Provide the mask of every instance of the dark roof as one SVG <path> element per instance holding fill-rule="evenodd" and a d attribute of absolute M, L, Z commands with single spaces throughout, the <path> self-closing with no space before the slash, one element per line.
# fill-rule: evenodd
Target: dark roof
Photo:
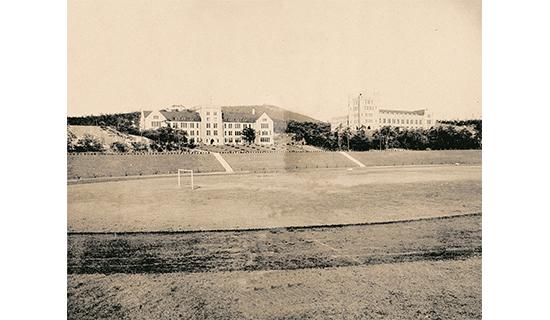
<path fill-rule="evenodd" d="M 143 111 L 144 118 L 145 118 L 153 112 L 151 111 Z"/>
<path fill-rule="evenodd" d="M 381 112 L 389 113 L 393 113 L 410 114 L 423 115 L 425 114 L 425 110 L 424 109 L 412 111 L 400 110 L 399 110 L 380 109 L 378 110 Z"/>
<path fill-rule="evenodd" d="M 169 121 L 201 121 L 200 115 L 198 112 L 191 110 L 171 111 L 163 110 L 158 111 Z"/>
<path fill-rule="evenodd" d="M 255 114 L 250 113 L 230 112 L 224 112 L 226 111 L 222 112 L 222 118 L 224 122 L 236 122 L 249 123 L 253 123 L 257 121 L 257 119 L 262 115 L 257 113 Z"/>

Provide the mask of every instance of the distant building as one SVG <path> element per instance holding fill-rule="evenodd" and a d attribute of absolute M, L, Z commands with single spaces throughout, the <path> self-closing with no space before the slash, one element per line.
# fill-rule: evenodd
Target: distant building
<path fill-rule="evenodd" d="M 257 115 L 254 108 L 251 113 L 223 112 L 220 106 L 203 106 L 195 109 L 187 109 L 179 107 L 154 111 L 142 111 L 140 121 L 140 130 L 144 130 L 157 129 L 161 127 L 169 127 L 186 132 L 189 139 L 196 143 L 210 144 L 214 145 L 231 144 L 243 144 L 242 130 L 247 127 L 253 128 L 256 133 L 256 144 L 265 145 L 270 145 L 274 144 L 274 122 L 265 112 Z"/>
<path fill-rule="evenodd" d="M 386 126 L 391 126 L 409 129 L 427 129 L 435 125 L 435 120 L 432 113 L 425 109 L 421 109 L 413 111 L 383 108 L 380 103 L 377 95 L 368 96 L 360 94 L 349 102 L 346 115 L 335 117 L 330 121 L 332 130 L 349 128 L 353 130 L 363 127 L 368 130 L 374 130 Z"/>

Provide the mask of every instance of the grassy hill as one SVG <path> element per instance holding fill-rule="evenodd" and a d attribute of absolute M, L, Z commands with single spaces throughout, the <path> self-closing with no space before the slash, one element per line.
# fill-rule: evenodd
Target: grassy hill
<path fill-rule="evenodd" d="M 281 133 L 285 131 L 287 123 L 291 120 L 299 122 L 321 122 L 318 120 L 313 118 L 299 113 L 293 112 L 277 106 L 269 105 L 262 105 L 233 106 L 222 106 L 222 111 L 227 112 L 252 113 L 253 108 L 257 114 L 261 114 L 264 112 L 272 118 L 274 122 L 275 132 Z"/>

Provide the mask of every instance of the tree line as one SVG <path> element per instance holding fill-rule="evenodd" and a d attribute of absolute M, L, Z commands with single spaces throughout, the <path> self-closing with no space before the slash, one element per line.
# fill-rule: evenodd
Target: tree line
<path fill-rule="evenodd" d="M 79 139 L 72 133 L 68 131 L 67 146 L 67 152 L 103 152 L 107 151 L 122 152 L 128 152 L 133 151 L 140 152 L 153 151 L 157 152 L 172 151 L 181 151 L 196 148 L 197 142 L 193 138 L 189 138 L 187 132 L 181 130 L 177 130 L 170 127 L 159 127 L 161 128 L 142 131 L 138 131 L 138 134 L 149 139 L 151 143 L 146 143 L 139 141 L 133 141 L 129 143 L 118 141 L 114 142 L 109 146 L 105 146 L 100 139 L 91 135 L 87 134 Z M 252 128 L 245 128 L 242 132 L 242 139 L 249 144 L 253 143 L 256 138 L 256 131 Z"/>
<path fill-rule="evenodd" d="M 348 128 L 332 131 L 329 123 L 298 122 L 290 121 L 287 126 L 286 133 L 292 134 L 295 141 L 302 141 L 309 145 L 315 146 L 327 150 L 346 150 L 361 151 L 395 149 L 424 150 L 478 149 L 482 148 L 482 141 L 481 120 L 468 120 L 464 121 L 445 121 L 436 126 L 426 129 L 408 129 L 386 126 L 376 130 L 366 130 L 365 126 L 352 131 Z"/>
<path fill-rule="evenodd" d="M 139 126 L 140 118 L 140 112 L 132 112 L 128 113 L 102 114 L 97 116 L 93 115 L 76 117 L 67 117 L 67 125 L 72 125 L 104 126 L 111 127 L 115 129 L 120 132 L 129 134 L 138 135 L 140 134 Z"/>

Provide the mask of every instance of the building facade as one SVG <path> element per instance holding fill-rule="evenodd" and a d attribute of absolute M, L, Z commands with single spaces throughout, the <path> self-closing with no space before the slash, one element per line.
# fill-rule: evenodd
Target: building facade
<path fill-rule="evenodd" d="M 349 101 L 346 115 L 335 117 L 330 121 L 332 130 L 338 130 L 348 128 L 352 130 L 356 130 L 362 127 L 368 130 L 374 130 L 386 126 L 391 126 L 409 129 L 428 129 L 436 124 L 432 113 L 425 109 L 411 111 L 394 109 L 388 109 L 381 106 L 377 95 L 367 96 L 360 94 Z"/>
<path fill-rule="evenodd" d="M 161 127 L 170 127 L 177 130 L 181 130 L 185 132 L 189 140 L 198 143 L 214 145 L 233 144 L 242 144 L 246 142 L 241 135 L 244 128 L 251 128 L 255 130 L 256 135 L 255 144 L 264 145 L 270 145 L 274 144 L 274 127 L 273 120 L 265 113 L 258 115 L 254 109 L 249 113 L 223 112 L 221 107 L 217 106 L 203 106 L 195 109 L 188 109 L 177 107 L 155 111 L 142 111 L 140 119 L 140 130 L 146 130 L 157 129 Z"/>

